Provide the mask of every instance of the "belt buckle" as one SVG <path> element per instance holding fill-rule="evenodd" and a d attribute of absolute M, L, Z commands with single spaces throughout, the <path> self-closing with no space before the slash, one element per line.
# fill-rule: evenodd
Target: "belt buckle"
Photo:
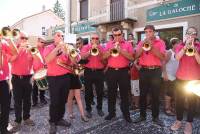
<path fill-rule="evenodd" d="M 119 68 L 115 68 L 114 70 L 119 70 Z"/>
<path fill-rule="evenodd" d="M 149 67 L 149 69 L 156 69 L 154 68 L 156 67 L 153 66 Z"/>
<path fill-rule="evenodd" d="M 22 79 L 23 79 L 23 76 L 20 75 L 19 78 Z"/>

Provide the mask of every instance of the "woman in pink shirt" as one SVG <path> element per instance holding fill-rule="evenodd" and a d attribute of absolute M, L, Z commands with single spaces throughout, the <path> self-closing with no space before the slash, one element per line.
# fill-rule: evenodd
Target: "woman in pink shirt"
<path fill-rule="evenodd" d="M 177 131 L 182 125 L 181 120 L 182 122 L 183 117 L 184 107 L 185 98 L 187 97 L 188 103 L 187 118 L 187 122 L 185 126 L 184 133 L 187 134 L 192 134 L 192 126 L 193 118 L 195 110 L 195 103 L 196 105 L 195 97 L 193 93 L 186 93 L 185 86 L 187 83 L 193 80 L 200 80 L 200 44 L 195 42 L 195 38 L 197 38 L 197 29 L 194 27 L 190 27 L 189 29 L 188 27 L 185 37 L 186 39 L 184 43 L 179 44 L 176 49 L 176 59 L 179 60 L 179 64 L 178 69 L 176 75 L 177 79 L 176 88 L 176 115 L 177 119 L 173 125 L 171 126 L 171 130 Z M 186 54 L 186 52 L 188 48 L 190 43 L 193 45 L 194 51 L 194 55 L 190 55 Z"/>

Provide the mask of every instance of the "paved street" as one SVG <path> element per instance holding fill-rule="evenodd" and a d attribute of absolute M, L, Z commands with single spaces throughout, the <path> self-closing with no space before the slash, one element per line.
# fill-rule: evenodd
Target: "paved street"
<path fill-rule="evenodd" d="M 74 105 L 75 117 L 75 119 L 71 120 L 72 124 L 73 125 L 69 128 L 58 127 L 58 133 L 61 134 L 173 134 L 173 132 L 169 130 L 169 127 L 171 123 L 175 120 L 175 117 L 170 117 L 166 116 L 161 110 L 161 119 L 164 121 L 165 127 L 160 127 L 152 123 L 151 118 L 151 113 L 152 112 L 148 111 L 147 121 L 139 124 L 126 124 L 122 117 L 119 107 L 119 101 L 117 104 L 117 116 L 114 120 L 110 121 L 106 121 L 102 118 L 97 115 L 96 110 L 94 105 L 93 108 L 93 118 L 87 123 L 82 122 L 80 119 L 79 113 L 76 105 Z M 22 125 L 22 129 L 16 134 L 48 134 L 49 125 L 48 122 L 48 105 L 45 105 L 47 106 L 34 108 L 31 110 L 32 118 L 36 123 L 36 126 L 32 127 L 29 127 Z M 193 134 L 200 134 L 200 117 L 196 117 L 194 123 L 194 129 L 195 127 Z M 107 114 L 107 101 L 108 100 L 104 99 L 104 106 L 103 108 L 105 113 Z M 131 115 L 132 119 L 136 118 L 139 114 L 138 112 L 133 112 L 132 110 Z M 14 118 L 14 114 L 12 111 L 11 113 L 11 120 L 12 122 Z M 174 132 L 174 134 L 184 133 L 181 131 L 177 132 Z M 68 118 L 66 114 L 66 118 Z"/>

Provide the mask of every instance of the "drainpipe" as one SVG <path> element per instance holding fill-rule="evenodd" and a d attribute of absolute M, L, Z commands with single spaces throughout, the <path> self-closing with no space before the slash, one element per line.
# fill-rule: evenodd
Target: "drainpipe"
<path fill-rule="evenodd" d="M 66 0 L 66 9 L 65 22 L 65 34 L 72 32 L 71 31 L 71 0 Z"/>

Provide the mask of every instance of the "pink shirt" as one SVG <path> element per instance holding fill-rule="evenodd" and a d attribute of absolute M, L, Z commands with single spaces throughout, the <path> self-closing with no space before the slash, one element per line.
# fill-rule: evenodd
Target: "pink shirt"
<path fill-rule="evenodd" d="M 18 56 L 17 57 L 13 62 L 12 60 L 11 67 L 11 73 L 17 75 L 29 75 L 33 74 L 33 64 L 37 62 L 33 59 L 33 58 L 31 54 L 28 50 L 24 49 L 21 49 L 19 52 Z"/>
<path fill-rule="evenodd" d="M 200 78 L 200 66 L 197 62 L 194 56 L 188 56 L 184 54 L 181 59 L 180 58 L 179 64 L 176 75 L 177 78 L 181 80 L 199 80 Z M 179 44 L 176 48 L 176 53 L 178 53 L 184 46 L 184 44 L 183 43 Z M 195 44 L 195 46 L 199 54 L 200 54 L 200 44 Z"/>
<path fill-rule="evenodd" d="M 0 81 L 9 79 L 10 77 L 10 71 L 8 63 L 8 54 L 10 54 L 10 52 L 11 52 L 7 43 L 4 43 L 0 44 L 1 46 L 2 44 L 2 48 L 3 60 L 3 65 L 4 66 L 0 67 Z"/>
<path fill-rule="evenodd" d="M 44 59 L 43 54 L 44 48 L 40 48 L 42 47 L 38 48 L 39 51 L 41 56 L 41 59 L 37 60 L 38 61 L 34 60 L 34 63 L 33 66 L 34 64 L 33 68 L 34 72 L 35 72 L 43 68 L 44 68 L 45 62 L 44 64 Z M 41 62 L 41 60 L 42 60 L 42 61 Z"/>
<path fill-rule="evenodd" d="M 143 51 L 139 58 L 139 65 L 144 66 L 161 66 L 162 64 L 161 65 L 161 60 L 155 55 L 150 51 Z M 155 39 L 152 44 L 153 44 L 153 48 L 154 47 L 162 53 L 165 54 L 165 44 L 163 40 L 159 39 Z M 142 46 L 143 48 L 143 41 L 140 41 L 136 49 L 137 52 Z"/>
<path fill-rule="evenodd" d="M 128 58 L 127 60 L 127 58 L 120 54 L 118 55 L 120 56 L 115 57 L 111 56 L 108 58 L 108 62 L 107 66 L 113 68 L 123 68 L 128 67 L 128 66 L 130 62 Z M 127 51 L 129 54 L 133 55 L 133 48 L 131 44 L 132 43 L 130 43 L 126 41 L 121 41 L 120 44 L 120 49 Z M 105 51 L 107 51 L 113 48 L 114 48 L 115 44 L 115 42 L 113 41 L 109 41 L 106 46 L 105 49 Z"/>
<path fill-rule="evenodd" d="M 50 76 L 58 76 L 66 74 L 71 73 L 71 71 L 57 64 L 57 60 L 60 60 L 65 63 L 69 65 L 71 64 L 71 62 L 69 58 L 67 58 L 69 57 L 63 54 L 62 54 L 58 56 L 48 63 L 46 63 L 47 65 L 47 75 Z M 45 57 L 55 48 L 55 45 L 54 44 L 50 44 L 52 45 L 47 45 L 49 46 L 45 47 L 43 54 L 44 58 Z"/>
<path fill-rule="evenodd" d="M 94 56 L 90 55 L 88 58 L 89 62 L 85 65 L 84 66 L 88 68 L 95 69 L 103 69 L 104 68 L 104 64 L 102 63 L 102 59 L 101 55 Z M 89 44 L 84 46 L 83 47 L 81 50 L 81 55 L 90 51 L 92 47 L 92 46 L 93 45 Z M 98 45 L 98 48 L 101 53 L 105 52 L 104 51 L 102 46 Z"/>

